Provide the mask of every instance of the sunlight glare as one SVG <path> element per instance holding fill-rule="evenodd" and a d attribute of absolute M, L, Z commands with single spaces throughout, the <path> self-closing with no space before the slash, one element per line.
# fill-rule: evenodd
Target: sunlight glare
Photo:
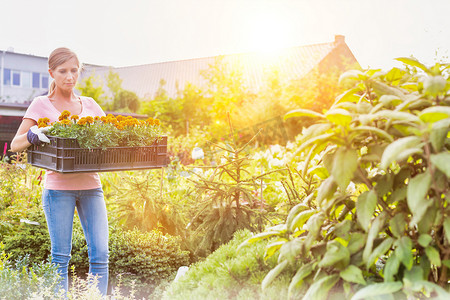
<path fill-rule="evenodd" d="M 287 18 L 286 18 L 278 11 L 268 11 L 253 12 L 256 14 L 249 16 L 248 30 L 247 28 L 248 44 L 252 51 L 255 51 L 265 53 L 273 53 L 283 48 L 289 47 L 293 42 L 291 33 L 292 31 L 292 27 L 289 23 Z"/>

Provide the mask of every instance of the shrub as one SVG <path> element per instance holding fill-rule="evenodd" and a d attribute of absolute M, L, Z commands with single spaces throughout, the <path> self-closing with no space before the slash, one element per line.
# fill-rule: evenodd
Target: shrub
<path fill-rule="evenodd" d="M 162 234 L 158 231 L 146 232 L 141 232 L 137 230 L 127 231 L 119 227 L 110 227 L 110 263 L 109 267 L 110 273 L 110 286 L 117 286 L 117 278 L 120 274 L 122 280 L 123 290 L 129 292 L 133 286 L 132 281 L 134 281 L 136 295 L 148 297 L 156 286 L 172 278 L 180 266 L 189 264 L 189 253 L 180 249 L 180 238 Z M 50 255 L 50 241 L 43 212 L 35 212 L 36 217 L 32 219 L 38 221 L 40 225 L 23 224 L 16 235 L 5 237 L 5 250 L 11 253 L 10 257 L 14 259 L 21 259 L 26 256 L 28 262 L 38 264 L 49 259 Z M 75 269 L 76 275 L 85 280 L 89 267 L 87 247 L 81 226 L 78 220 L 74 224 L 73 236 L 72 255 L 70 263 Z"/>
<path fill-rule="evenodd" d="M 171 300 L 184 299 L 280 299 L 286 296 L 289 277 L 280 278 L 277 285 L 273 286 L 271 290 L 263 294 L 260 285 L 265 276 L 270 269 L 276 265 L 276 260 L 275 256 L 265 262 L 264 257 L 264 250 L 266 242 L 260 242 L 254 244 L 242 251 L 237 252 L 236 250 L 239 244 L 251 235 L 250 231 L 245 230 L 236 232 L 232 240 L 228 243 L 223 245 L 202 261 L 196 263 L 191 266 L 187 273 L 171 284 L 166 290 L 163 295 L 163 299 Z"/>
<path fill-rule="evenodd" d="M 136 229 L 131 231 L 126 231 L 119 229 L 111 230 L 110 239 L 110 272 L 115 277 L 120 274 L 125 286 L 134 280 L 138 296 L 147 296 L 152 293 L 155 287 L 167 280 L 173 278 L 177 270 L 180 266 L 187 265 L 189 256 L 187 251 L 180 250 L 180 239 L 176 237 L 165 235 L 158 231 L 154 231 L 143 233 Z"/>
<path fill-rule="evenodd" d="M 19 259 L 26 256 L 29 256 L 29 261 L 33 263 L 39 263 L 48 260 L 50 253 L 51 245 L 44 213 L 41 208 L 36 207 L 29 212 L 27 219 L 32 222 L 37 222 L 38 225 L 35 224 L 23 223 L 17 227 L 15 234 L 4 237 L 5 250 L 12 259 Z"/>
<path fill-rule="evenodd" d="M 27 299 L 33 295 L 39 293 L 48 299 L 53 298 L 55 289 L 58 283 L 59 278 L 57 273 L 56 266 L 48 262 L 35 263 L 31 263 L 29 256 L 26 256 L 13 262 L 9 258 L 9 257 L 4 250 L 4 245 L 0 242 L 0 299 Z"/>
<path fill-rule="evenodd" d="M 356 300 L 371 297 L 424 298 L 428 297 L 449 298 L 448 268 L 450 264 L 450 211 L 448 203 L 450 170 L 450 141 L 449 137 L 450 119 L 450 83 L 447 66 L 437 64 L 430 69 L 414 59 L 402 58 L 398 59 L 410 66 L 409 70 L 394 68 L 388 72 L 373 70 L 348 72 L 340 76 L 342 80 L 353 82 L 354 87 L 338 97 L 332 107 L 323 114 L 303 109 L 290 112 L 287 117 L 301 116 L 314 119 L 315 123 L 303 132 L 297 152 L 305 158 L 303 174 L 316 177 L 317 167 L 309 168 L 309 159 L 317 156 L 321 160 L 323 180 L 318 181 L 318 188 L 291 210 L 284 225 L 251 238 L 243 244 L 267 238 L 275 239 L 266 248 L 266 257 L 279 253 L 278 265 L 265 277 L 263 288 L 269 287 L 272 280 L 291 265 L 298 269 L 289 286 L 289 296 L 296 292 L 303 294 L 305 299 L 322 299 L 338 289 L 342 297 L 351 297 Z"/>

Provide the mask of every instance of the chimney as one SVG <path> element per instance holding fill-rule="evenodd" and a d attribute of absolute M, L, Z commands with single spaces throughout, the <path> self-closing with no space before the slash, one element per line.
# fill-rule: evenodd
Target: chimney
<path fill-rule="evenodd" d="M 345 43 L 345 36 L 343 35 L 335 35 L 335 43 Z"/>

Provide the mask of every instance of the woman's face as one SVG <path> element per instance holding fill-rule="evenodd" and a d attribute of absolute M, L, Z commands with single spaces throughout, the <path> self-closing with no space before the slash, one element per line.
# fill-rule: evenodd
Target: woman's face
<path fill-rule="evenodd" d="M 69 91 L 73 90 L 77 81 L 79 74 L 79 67 L 76 58 L 71 58 L 71 59 L 60 65 L 53 70 L 50 69 L 49 72 L 51 76 L 55 81 L 57 88 L 64 90 Z"/>

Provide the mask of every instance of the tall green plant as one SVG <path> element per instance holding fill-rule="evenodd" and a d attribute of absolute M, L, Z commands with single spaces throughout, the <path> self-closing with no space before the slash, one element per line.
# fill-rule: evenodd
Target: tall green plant
<path fill-rule="evenodd" d="M 318 155 L 323 159 L 326 175 L 315 192 L 293 208 L 284 224 L 254 237 L 245 243 L 265 238 L 273 238 L 273 242 L 267 246 L 266 257 L 277 254 L 279 264 L 268 274 L 262 284 L 264 288 L 289 265 L 295 265 L 298 269 L 289 286 L 289 295 L 299 291 L 307 299 L 322 299 L 331 293 L 354 299 L 363 299 L 382 295 L 386 299 L 400 297 L 449 297 L 448 270 L 450 266 L 450 209 L 448 205 L 450 168 L 450 81 L 448 77 L 448 65 L 437 64 L 430 68 L 413 59 L 398 58 L 410 67 L 409 71 L 395 68 L 386 73 L 379 70 L 351 71 L 343 74 L 340 80 L 353 83 L 354 87 L 338 97 L 331 108 L 323 114 L 305 109 L 298 109 L 287 114 L 286 118 L 302 116 L 312 118 L 316 123 L 304 131 L 297 152 L 307 158 Z M 308 174 L 311 170 L 306 158 L 303 174 Z M 356 189 L 348 188 L 355 183 Z"/>
<path fill-rule="evenodd" d="M 197 192 L 197 204 L 194 208 L 195 214 L 189 225 L 193 232 L 192 236 L 196 254 L 205 255 L 215 250 L 221 245 L 230 241 L 233 235 L 237 230 L 246 229 L 253 231 L 261 231 L 265 226 L 272 209 L 258 193 L 261 189 L 262 179 L 274 172 L 280 172 L 281 169 L 259 175 L 253 175 L 248 169 L 251 157 L 244 152 L 250 142 L 240 148 L 230 145 L 214 145 L 225 153 L 220 164 L 204 174 L 192 173 L 197 177 L 194 181 Z"/>

